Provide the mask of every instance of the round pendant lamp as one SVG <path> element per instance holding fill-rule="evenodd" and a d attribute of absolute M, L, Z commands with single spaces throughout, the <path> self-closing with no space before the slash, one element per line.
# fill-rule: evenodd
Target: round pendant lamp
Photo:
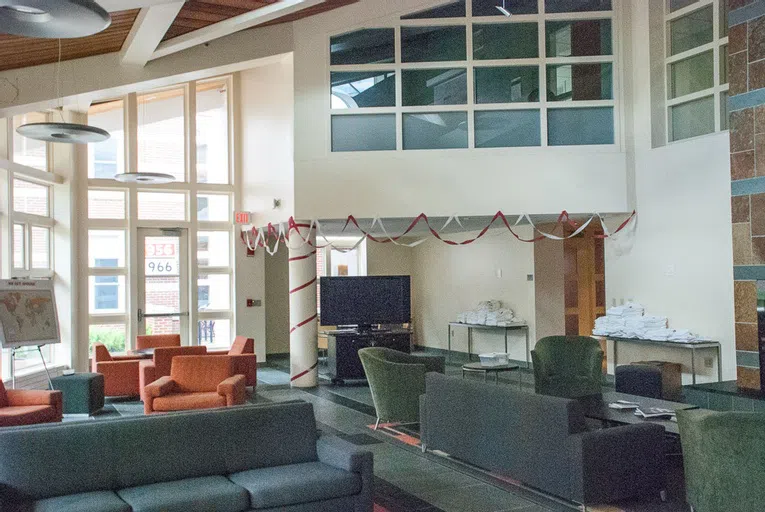
<path fill-rule="evenodd" d="M 109 139 L 110 134 L 103 129 L 91 126 L 72 123 L 66 123 L 47 122 L 43 123 L 30 123 L 17 127 L 17 133 L 23 136 L 34 139 L 48 142 L 81 143 L 85 144 L 101 142 Z"/>
<path fill-rule="evenodd" d="M 110 14 L 93 0 L 0 0 L 0 32 L 19 36 L 43 38 L 73 38 L 89 36 L 101 32 L 111 24 Z"/>
<path fill-rule="evenodd" d="M 166 184 L 175 181 L 175 177 L 169 174 L 148 172 L 126 172 L 114 176 L 114 180 L 124 183 L 155 184 Z"/>

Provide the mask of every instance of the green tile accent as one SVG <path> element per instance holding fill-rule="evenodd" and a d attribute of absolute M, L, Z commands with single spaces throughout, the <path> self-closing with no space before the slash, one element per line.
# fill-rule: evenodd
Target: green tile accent
<path fill-rule="evenodd" d="M 753 178 L 733 181 L 731 184 L 731 190 L 732 196 L 740 196 L 756 194 L 765 192 L 765 177 Z"/>
<path fill-rule="evenodd" d="M 728 106 L 729 112 L 750 108 L 763 104 L 765 104 L 765 88 L 762 88 L 733 96 L 729 96 L 728 101 Z"/>
<path fill-rule="evenodd" d="M 759 352 L 741 351 L 736 351 L 737 366 L 760 369 Z"/>
<path fill-rule="evenodd" d="M 754 19 L 765 15 L 765 0 L 757 0 L 750 4 L 731 11 L 729 14 L 729 26 L 731 27 Z"/>
<path fill-rule="evenodd" d="M 737 397 L 733 397 L 732 410 L 742 412 L 752 412 L 754 409 L 754 400 L 747 398 Z"/>
<path fill-rule="evenodd" d="M 734 266 L 734 280 L 739 281 L 765 280 L 765 265 L 755 265 L 751 266 Z"/>

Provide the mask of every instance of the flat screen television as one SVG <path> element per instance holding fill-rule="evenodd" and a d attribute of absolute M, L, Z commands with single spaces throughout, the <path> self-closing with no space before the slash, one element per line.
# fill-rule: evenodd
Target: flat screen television
<path fill-rule="evenodd" d="M 360 276 L 358 277 L 321 277 L 320 282 L 320 308 L 322 325 L 354 325 L 364 327 L 376 324 L 401 324 L 410 322 L 411 316 L 410 293 L 410 276 Z"/>

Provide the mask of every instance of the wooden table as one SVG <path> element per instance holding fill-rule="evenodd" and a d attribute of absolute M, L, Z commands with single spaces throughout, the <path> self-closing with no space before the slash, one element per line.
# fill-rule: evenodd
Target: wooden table
<path fill-rule="evenodd" d="M 637 403 L 643 410 L 654 407 L 675 410 L 698 409 L 695 405 L 656 399 L 616 392 L 604 392 L 601 397 L 584 397 L 577 399 L 583 405 L 585 417 L 598 420 L 608 424 L 615 425 L 638 424 L 648 422 L 662 425 L 667 433 L 679 435 L 678 425 L 675 421 L 660 419 L 645 419 L 634 414 L 634 410 L 621 410 L 609 408 L 608 404 L 622 400 Z"/>
<path fill-rule="evenodd" d="M 504 352 L 508 353 L 508 332 L 514 330 L 525 330 L 525 352 L 526 368 L 530 368 L 530 363 L 529 328 L 527 323 L 518 323 L 505 326 L 493 326 L 478 324 L 471 324 L 455 322 L 448 323 L 448 343 L 447 358 L 451 361 L 451 337 L 452 327 L 463 327 L 468 329 L 468 358 L 471 359 L 472 353 L 472 332 L 474 329 L 496 331 L 503 331 L 504 335 Z"/>

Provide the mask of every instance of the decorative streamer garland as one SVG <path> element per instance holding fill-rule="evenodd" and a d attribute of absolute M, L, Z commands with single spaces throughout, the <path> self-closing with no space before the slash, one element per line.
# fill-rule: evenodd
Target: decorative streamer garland
<path fill-rule="evenodd" d="M 441 234 L 452 221 L 464 228 L 458 216 L 454 215 L 448 218 L 439 232 L 432 225 L 426 214 L 421 213 L 412 221 L 405 231 L 396 236 L 391 236 L 386 229 L 381 218 L 375 216 L 369 229 L 365 231 L 352 214 L 348 216 L 343 227 L 343 233 L 352 225 L 363 235 L 350 247 L 337 247 L 323 234 L 319 220 L 312 220 L 310 224 L 298 223 L 292 217 L 288 220 L 286 231 L 283 223 L 278 223 L 278 228 L 271 223 L 264 228 L 253 228 L 241 231 L 241 238 L 250 251 L 254 251 L 258 248 L 264 248 L 268 254 L 273 256 L 278 250 L 281 241 L 291 249 L 297 249 L 307 244 L 319 249 L 329 247 L 340 252 L 348 252 L 354 250 L 365 240 L 381 243 L 392 243 L 400 246 L 415 247 L 428 239 L 423 238 L 410 243 L 399 242 L 402 238 L 408 235 L 421 221 L 425 222 L 432 236 L 448 245 L 457 246 L 468 245 L 482 238 L 497 220 L 501 221 L 514 237 L 521 242 L 532 243 L 546 238 L 559 241 L 575 237 L 583 231 L 597 218 L 604 233 L 595 236 L 602 239 L 609 238 L 623 230 L 638 214 L 634 211 L 611 233 L 605 223 L 603 216 L 599 213 L 594 213 L 584 223 L 579 224 L 571 219 L 569 213 L 564 210 L 558 217 L 553 232 L 564 225 L 575 229 L 570 235 L 560 236 L 544 232 L 537 228 L 528 214 L 521 214 L 512 226 L 505 215 L 500 210 L 495 214 L 490 222 L 473 238 L 461 241 L 456 241 L 444 238 Z M 512 229 L 525 220 L 538 235 L 529 239 L 522 238 Z M 310 242 L 311 234 L 315 230 L 317 238 L 324 238 L 325 246 Z M 377 224 L 385 236 L 377 237 L 369 234 Z M 299 245 L 294 245 L 290 236 L 291 231 L 296 232 L 300 240 Z M 308 228 L 307 236 L 300 234 L 300 228 Z M 310 254 L 296 259 L 309 258 Z"/>

